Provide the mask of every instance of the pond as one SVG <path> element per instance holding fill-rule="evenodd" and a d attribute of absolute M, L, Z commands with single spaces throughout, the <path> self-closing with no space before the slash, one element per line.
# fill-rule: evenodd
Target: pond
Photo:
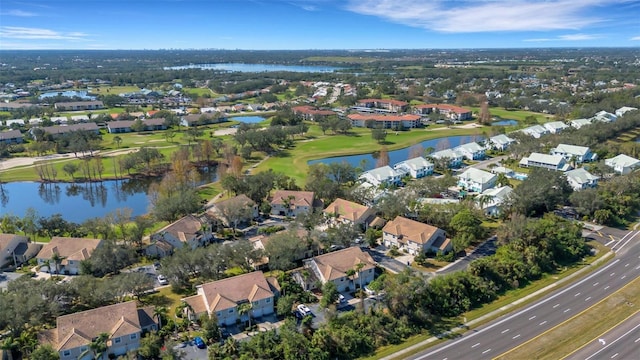
<path fill-rule="evenodd" d="M 307 163 L 310 165 L 320 163 L 327 164 L 337 162 L 347 162 L 353 166 L 360 168 L 366 171 L 376 167 L 376 153 L 371 154 L 366 154 L 343 156 L 312 160 Z M 438 138 L 424 141 L 419 144 L 423 149 L 432 148 L 436 151 L 449 148 L 453 148 L 462 144 L 482 140 L 483 136 L 449 136 L 451 137 Z M 389 164 L 391 165 L 408 159 L 413 147 L 418 145 L 415 145 L 410 147 L 389 151 Z M 424 150 L 421 155 L 424 156 Z M 387 139 L 392 136 L 391 134 Z"/>
<path fill-rule="evenodd" d="M 228 120 L 239 121 L 239 122 L 248 123 L 259 123 L 265 120 L 265 118 L 260 116 L 239 116 L 235 117 L 229 117 Z"/>
<path fill-rule="evenodd" d="M 213 64 L 193 64 L 178 66 L 164 67 L 164 70 L 174 70 L 195 69 L 212 70 L 236 72 L 280 72 L 282 71 L 295 72 L 318 73 L 333 72 L 342 68 L 327 66 L 303 65 L 260 64 L 236 63 L 215 63 Z"/>
<path fill-rule="evenodd" d="M 52 92 L 48 92 L 44 93 L 39 96 L 39 99 L 51 98 L 59 96 L 70 97 L 76 97 L 88 100 L 94 100 L 97 98 L 94 96 L 90 96 L 87 91 L 80 91 L 66 90 L 68 91 Z"/>
<path fill-rule="evenodd" d="M 150 179 L 135 179 L 111 180 L 99 182 L 67 183 L 14 182 L 2 184 L 0 188 L 0 215 L 11 214 L 22 218 L 29 207 L 37 210 L 39 216 L 47 217 L 59 212 L 65 220 L 80 223 L 90 218 L 101 217 L 120 208 L 131 208 L 133 216 L 142 215 L 149 212 L 149 201 L 147 194 L 150 185 L 160 180 L 156 178 Z M 215 166 L 209 171 L 200 172 L 199 185 L 217 180 L 217 172 Z"/>
<path fill-rule="evenodd" d="M 518 125 L 518 121 L 511 119 L 507 119 L 503 120 L 497 121 L 491 123 L 492 126 L 513 126 Z"/>

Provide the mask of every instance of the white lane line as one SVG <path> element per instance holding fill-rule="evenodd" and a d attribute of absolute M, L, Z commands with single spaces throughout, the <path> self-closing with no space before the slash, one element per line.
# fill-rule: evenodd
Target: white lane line
<path fill-rule="evenodd" d="M 482 354 L 485 354 L 491 351 L 491 349 L 488 349 L 484 351 L 483 350 Z"/>
<path fill-rule="evenodd" d="M 611 359 L 612 359 L 618 356 L 619 353 L 617 353 L 613 355 L 612 354 Z"/>
<path fill-rule="evenodd" d="M 530 317 L 529 320 L 532 320 L 536 318 L 535 314 L 534 316 Z"/>
<path fill-rule="evenodd" d="M 539 326 L 541 326 L 547 323 L 546 319 L 545 321 L 544 321 L 540 323 L 539 322 Z"/>
<path fill-rule="evenodd" d="M 522 335 L 519 334 L 513 337 L 512 338 L 512 339 L 516 339 L 520 337 Z"/>
<path fill-rule="evenodd" d="M 579 292 L 575 294 L 574 297 L 576 297 L 580 295 L 582 293 Z"/>
<path fill-rule="evenodd" d="M 593 284 L 594 287 L 600 284 L 598 283 L 600 282 L 597 282 Z"/>
<path fill-rule="evenodd" d="M 627 267 L 631 264 L 628 263 L 623 266 L 626 267 Z"/>
<path fill-rule="evenodd" d="M 477 343 L 473 345 L 470 347 L 474 348 L 480 345 L 480 343 Z"/>
<path fill-rule="evenodd" d="M 589 301 L 591 298 L 592 297 L 587 297 L 585 300 L 585 301 Z"/>
<path fill-rule="evenodd" d="M 503 331 L 500 333 L 504 334 L 510 331 L 510 329 L 507 329 Z"/>
<path fill-rule="evenodd" d="M 640 341 L 640 338 L 639 338 L 635 340 L 634 343 L 636 343 Z"/>
<path fill-rule="evenodd" d="M 640 269 L 640 265 L 636 267 L 635 270 L 636 270 Z"/>
<path fill-rule="evenodd" d="M 626 275 L 624 275 L 620 278 L 623 279 L 627 278 L 626 277 Z"/>
<path fill-rule="evenodd" d="M 560 304 L 556 304 L 552 307 L 554 308 L 557 308 Z"/>
<path fill-rule="evenodd" d="M 610 277 L 613 277 L 615 274 L 615 272 L 614 272 L 610 274 Z"/>
<path fill-rule="evenodd" d="M 603 289 L 606 290 L 610 288 L 610 286 L 607 286 Z"/>
<path fill-rule="evenodd" d="M 638 324 L 614 340 L 610 342 L 599 350 L 595 352 L 588 357 L 583 360 L 589 360 L 597 355 L 601 352 L 608 348 L 610 346 L 622 339 L 624 337 L 636 330 L 640 325 L 640 324 Z M 615 356 L 619 355 L 618 354 L 617 352 L 614 356 Z"/>
<path fill-rule="evenodd" d="M 607 246 L 608 246 L 612 243 L 616 241 L 617 240 L 612 240 L 608 242 L 604 245 Z"/>
<path fill-rule="evenodd" d="M 635 232 L 635 234 L 625 241 L 616 251 L 616 252 L 620 252 L 622 248 L 626 246 L 631 240 L 637 236 L 640 232 Z"/>
<path fill-rule="evenodd" d="M 569 308 L 565 310 L 564 309 L 564 313 L 566 313 L 570 311 L 572 309 Z"/>

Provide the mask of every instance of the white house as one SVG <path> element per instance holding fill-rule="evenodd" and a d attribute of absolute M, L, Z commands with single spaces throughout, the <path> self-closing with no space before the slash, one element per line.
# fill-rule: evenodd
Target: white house
<path fill-rule="evenodd" d="M 608 112 L 604 111 L 598 111 L 592 119 L 596 121 L 607 123 L 613 122 L 617 120 L 617 116 Z"/>
<path fill-rule="evenodd" d="M 61 237 L 53 237 L 49 243 L 45 244 L 36 257 L 39 266 L 41 266 L 41 271 L 45 270 L 50 273 L 56 273 L 68 275 L 76 275 L 80 273 L 80 266 L 81 262 L 90 259 L 91 255 L 95 249 L 101 245 L 103 241 L 99 239 Z"/>
<path fill-rule="evenodd" d="M 458 146 L 453 150 L 463 155 L 463 157 L 469 160 L 481 160 L 485 158 L 485 149 L 481 146 L 475 142 L 464 144 Z"/>
<path fill-rule="evenodd" d="M 463 160 L 463 155 L 458 152 L 451 149 L 444 149 L 430 154 L 428 157 L 438 160 L 445 160 L 445 159 L 449 161 L 449 168 L 457 168 L 462 164 Z"/>
<path fill-rule="evenodd" d="M 519 163 L 519 167 L 536 167 L 545 168 L 550 170 L 561 171 L 567 171 L 571 169 L 570 165 L 566 163 L 565 157 L 558 155 L 552 155 L 537 153 L 532 153 L 527 157 L 523 157 Z"/>
<path fill-rule="evenodd" d="M 476 192 L 480 193 L 487 189 L 494 187 L 498 176 L 489 172 L 474 168 L 469 167 L 466 171 L 465 170 L 462 174 L 458 175 L 458 186 L 468 191 Z"/>
<path fill-rule="evenodd" d="M 599 177 L 591 174 L 583 168 L 576 168 L 578 169 L 571 170 L 564 173 L 566 177 L 569 184 L 570 184 L 574 191 L 579 191 L 584 189 L 596 187 Z"/>
<path fill-rule="evenodd" d="M 502 134 L 500 134 L 489 138 L 489 145 L 493 148 L 497 150 L 502 151 L 506 150 L 511 144 L 515 142 L 515 139 L 510 138 L 506 135 Z"/>
<path fill-rule="evenodd" d="M 176 249 L 184 247 L 188 247 L 192 249 L 203 246 L 212 240 L 213 236 L 210 225 L 204 217 L 199 217 L 192 215 L 188 215 L 162 228 L 150 236 L 151 244 L 144 250 L 148 256 L 163 257 L 170 255 Z"/>
<path fill-rule="evenodd" d="M 623 106 L 615 111 L 615 115 L 618 117 L 620 117 L 624 115 L 626 113 L 630 111 L 634 111 L 639 109 L 632 107 Z"/>
<path fill-rule="evenodd" d="M 520 130 L 524 133 L 535 138 L 539 138 L 542 136 L 550 133 L 550 131 L 546 128 L 540 125 L 534 125 Z"/>
<path fill-rule="evenodd" d="M 609 166 L 616 172 L 624 175 L 629 173 L 640 166 L 640 160 L 634 158 L 624 154 L 620 154 L 612 158 L 605 159 L 605 165 Z"/>
<path fill-rule="evenodd" d="M 365 225 L 371 220 L 373 220 L 375 213 L 374 209 L 367 206 L 339 198 L 337 198 L 322 211 L 327 217 L 334 218 L 338 221 L 344 223 L 350 223 L 356 225 L 360 224 Z"/>
<path fill-rule="evenodd" d="M 273 215 L 290 216 L 295 217 L 303 213 L 309 213 L 313 210 L 315 198 L 314 192 L 306 191 L 277 190 L 274 194 L 271 203 L 271 214 Z"/>
<path fill-rule="evenodd" d="M 494 216 L 498 215 L 501 211 L 501 207 L 506 201 L 509 197 L 513 190 L 510 186 L 504 186 L 496 188 L 488 189 L 482 192 L 476 199 L 478 206 L 480 206 L 486 214 L 490 216 Z"/>
<path fill-rule="evenodd" d="M 416 179 L 424 177 L 429 175 L 433 173 L 434 168 L 434 164 L 422 157 L 418 157 L 407 160 L 398 163 L 393 166 L 394 170 L 395 170 L 403 174 L 407 174 Z"/>
<path fill-rule="evenodd" d="M 550 151 L 550 155 L 559 155 L 564 157 L 566 161 L 570 161 L 573 157 L 577 163 L 589 162 L 597 160 L 597 154 L 591 152 L 588 147 L 580 146 L 565 144 L 559 144 L 558 146 Z"/>
<path fill-rule="evenodd" d="M 591 125 L 592 121 L 589 119 L 576 119 L 570 121 L 570 126 L 572 126 L 574 128 L 579 129 L 583 127 L 584 126 Z"/>
<path fill-rule="evenodd" d="M 553 122 L 545 123 L 544 126 L 547 129 L 552 133 L 555 134 L 560 132 L 570 127 L 563 122 L 561 121 L 555 121 Z"/>
<path fill-rule="evenodd" d="M 385 246 L 390 247 L 394 246 L 401 250 L 405 250 L 410 254 L 415 255 L 429 251 L 438 252 L 438 251 L 447 252 L 452 249 L 452 244 L 443 230 L 431 225 L 405 218 L 398 215 L 395 219 L 387 223 L 383 229 L 383 241 Z"/>
<path fill-rule="evenodd" d="M 360 175 L 359 179 L 369 183 L 375 186 L 386 185 L 399 185 L 401 181 L 403 174 L 387 165 L 380 167 L 370 170 L 364 172 Z"/>
<path fill-rule="evenodd" d="M 334 283 L 339 292 L 354 290 L 361 286 L 365 286 L 375 279 L 375 263 L 371 256 L 359 247 L 350 247 L 345 249 L 328 253 L 314 257 L 304 262 L 304 267 L 309 270 L 313 278 L 324 284 L 330 281 Z M 348 275 L 351 270 L 355 271 L 353 275 Z M 302 284 L 304 288 L 308 288 L 307 284 Z"/>

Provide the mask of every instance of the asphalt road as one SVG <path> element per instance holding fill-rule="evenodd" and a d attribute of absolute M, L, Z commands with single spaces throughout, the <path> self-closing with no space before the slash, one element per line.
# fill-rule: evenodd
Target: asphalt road
<path fill-rule="evenodd" d="M 494 358 L 535 337 L 568 319 L 613 293 L 640 275 L 640 237 L 635 230 L 627 236 L 625 241 L 616 247 L 616 257 L 601 268 L 576 282 L 568 284 L 551 293 L 542 299 L 514 313 L 507 314 L 485 325 L 465 333 L 458 338 L 428 349 L 408 358 L 411 359 L 439 359 L 458 360 L 470 359 L 477 360 Z"/>
<path fill-rule="evenodd" d="M 481 257 L 487 256 L 495 254 L 497 247 L 496 242 L 498 237 L 494 236 L 487 240 L 475 249 L 472 253 L 457 261 L 451 265 L 444 269 L 437 271 L 438 274 L 445 274 L 466 269 L 472 261 Z"/>
<path fill-rule="evenodd" d="M 640 311 L 633 316 L 618 325 L 606 333 L 586 345 L 566 358 L 569 360 L 588 360 L 611 359 L 640 359 Z"/>

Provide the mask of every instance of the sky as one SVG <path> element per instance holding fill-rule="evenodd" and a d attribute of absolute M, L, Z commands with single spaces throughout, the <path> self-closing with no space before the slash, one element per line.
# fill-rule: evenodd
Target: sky
<path fill-rule="evenodd" d="M 0 49 L 246 49 L 250 50 L 309 49 L 411 49 L 494 48 L 582 47 L 640 47 L 640 0 L 349 0 L 18 0 L 0 0 Z"/>

